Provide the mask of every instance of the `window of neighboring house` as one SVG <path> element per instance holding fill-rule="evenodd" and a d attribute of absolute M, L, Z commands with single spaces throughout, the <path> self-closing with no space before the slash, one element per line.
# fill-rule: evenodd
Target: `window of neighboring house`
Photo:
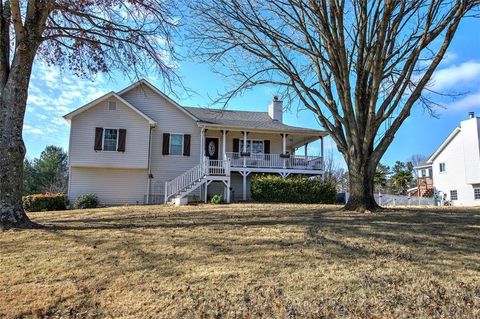
<path fill-rule="evenodd" d="M 107 104 L 109 105 L 109 110 L 116 110 L 116 103 L 115 101 L 111 101 Z"/>
<path fill-rule="evenodd" d="M 476 200 L 480 200 L 480 188 L 474 188 L 474 199 Z"/>
<path fill-rule="evenodd" d="M 451 190 L 450 193 L 450 200 L 458 200 L 458 197 L 457 190 Z"/>
<path fill-rule="evenodd" d="M 262 140 L 247 140 L 246 151 L 249 152 L 256 154 L 263 154 L 264 152 L 264 141 Z M 244 148 L 244 140 L 240 140 L 240 151 L 243 152 Z"/>
<path fill-rule="evenodd" d="M 439 163 L 439 168 L 440 172 L 445 172 L 446 170 L 446 168 L 445 163 Z"/>
<path fill-rule="evenodd" d="M 117 151 L 118 139 L 118 129 L 104 129 L 103 149 L 105 151 Z"/>
<path fill-rule="evenodd" d="M 170 137 L 170 155 L 183 155 L 183 151 L 184 135 L 180 134 L 171 134 Z"/>

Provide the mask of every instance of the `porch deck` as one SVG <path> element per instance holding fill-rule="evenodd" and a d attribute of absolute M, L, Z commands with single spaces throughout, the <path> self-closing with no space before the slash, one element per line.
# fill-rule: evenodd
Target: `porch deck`
<path fill-rule="evenodd" d="M 242 153 L 238 152 L 226 152 L 226 156 L 230 163 L 231 171 L 241 171 L 247 169 L 254 171 L 263 171 L 267 172 L 270 171 L 275 172 L 280 171 L 292 171 L 290 172 L 298 171 L 304 173 L 320 173 L 323 169 L 323 164 L 322 157 L 314 156 L 289 155 L 287 156 L 279 154 L 272 154 L 252 153 L 247 156 L 242 156 Z"/>

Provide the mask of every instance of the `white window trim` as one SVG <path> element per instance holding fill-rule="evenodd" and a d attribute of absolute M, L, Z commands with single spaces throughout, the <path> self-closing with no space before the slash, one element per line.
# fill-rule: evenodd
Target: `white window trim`
<path fill-rule="evenodd" d="M 118 150 L 119 136 L 119 132 L 120 128 L 115 128 L 105 127 L 103 128 L 102 141 L 102 151 L 109 152 L 117 152 Z M 114 151 L 110 150 L 105 150 L 104 147 L 105 137 L 105 133 L 107 129 L 110 130 L 115 130 L 117 131 L 116 146 Z"/>
<path fill-rule="evenodd" d="M 186 157 L 183 155 L 184 145 L 184 140 L 185 134 L 181 133 L 170 133 L 169 144 L 169 155 L 167 156 L 180 157 Z M 172 139 L 172 135 L 182 135 L 181 154 L 171 154 Z"/>
<path fill-rule="evenodd" d="M 256 154 L 260 154 L 264 155 L 265 153 L 265 140 L 263 139 L 247 139 L 247 144 L 248 146 L 248 142 L 252 143 L 252 141 L 258 141 L 262 142 L 263 148 L 262 152 L 260 153 L 253 153 Z M 244 140 L 245 139 L 239 139 L 239 151 L 242 152 L 243 152 L 242 142 L 243 144 Z M 248 150 L 247 151 L 248 153 Z M 251 153 L 251 150 L 250 151 Z"/>
<path fill-rule="evenodd" d="M 442 174 L 446 173 L 446 163 L 444 162 L 440 162 L 439 165 L 439 173 Z M 441 166 L 442 163 L 444 166 L 444 170 L 442 171 L 440 166 Z"/>

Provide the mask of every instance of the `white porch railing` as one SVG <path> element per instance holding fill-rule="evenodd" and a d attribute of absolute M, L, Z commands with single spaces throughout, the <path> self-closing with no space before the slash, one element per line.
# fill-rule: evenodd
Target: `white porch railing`
<path fill-rule="evenodd" d="M 203 178 L 208 175 L 219 175 L 230 176 L 230 160 L 211 160 L 205 156 L 201 163 L 190 169 L 181 175 L 169 181 L 165 182 L 165 204 L 169 198 L 180 193 Z"/>
<path fill-rule="evenodd" d="M 251 168 L 264 168 L 287 169 L 316 170 L 323 170 L 322 157 L 312 156 L 291 155 L 287 159 L 278 154 L 268 154 L 252 153 L 248 156 L 242 157 L 240 152 L 227 152 L 226 155 L 230 162 L 231 167 L 236 168 L 244 167 Z"/>

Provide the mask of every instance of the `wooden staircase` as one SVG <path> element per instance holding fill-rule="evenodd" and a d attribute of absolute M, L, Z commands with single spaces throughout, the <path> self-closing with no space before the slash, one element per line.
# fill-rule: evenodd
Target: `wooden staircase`
<path fill-rule="evenodd" d="M 228 159 L 224 160 L 212 160 L 207 157 L 204 157 L 201 163 L 190 169 L 181 175 L 165 183 L 165 203 L 173 203 L 187 196 L 203 185 L 207 185 L 214 181 L 223 181 L 229 188 L 230 182 L 230 162 Z M 227 202 L 229 202 L 229 198 L 226 198 Z"/>

